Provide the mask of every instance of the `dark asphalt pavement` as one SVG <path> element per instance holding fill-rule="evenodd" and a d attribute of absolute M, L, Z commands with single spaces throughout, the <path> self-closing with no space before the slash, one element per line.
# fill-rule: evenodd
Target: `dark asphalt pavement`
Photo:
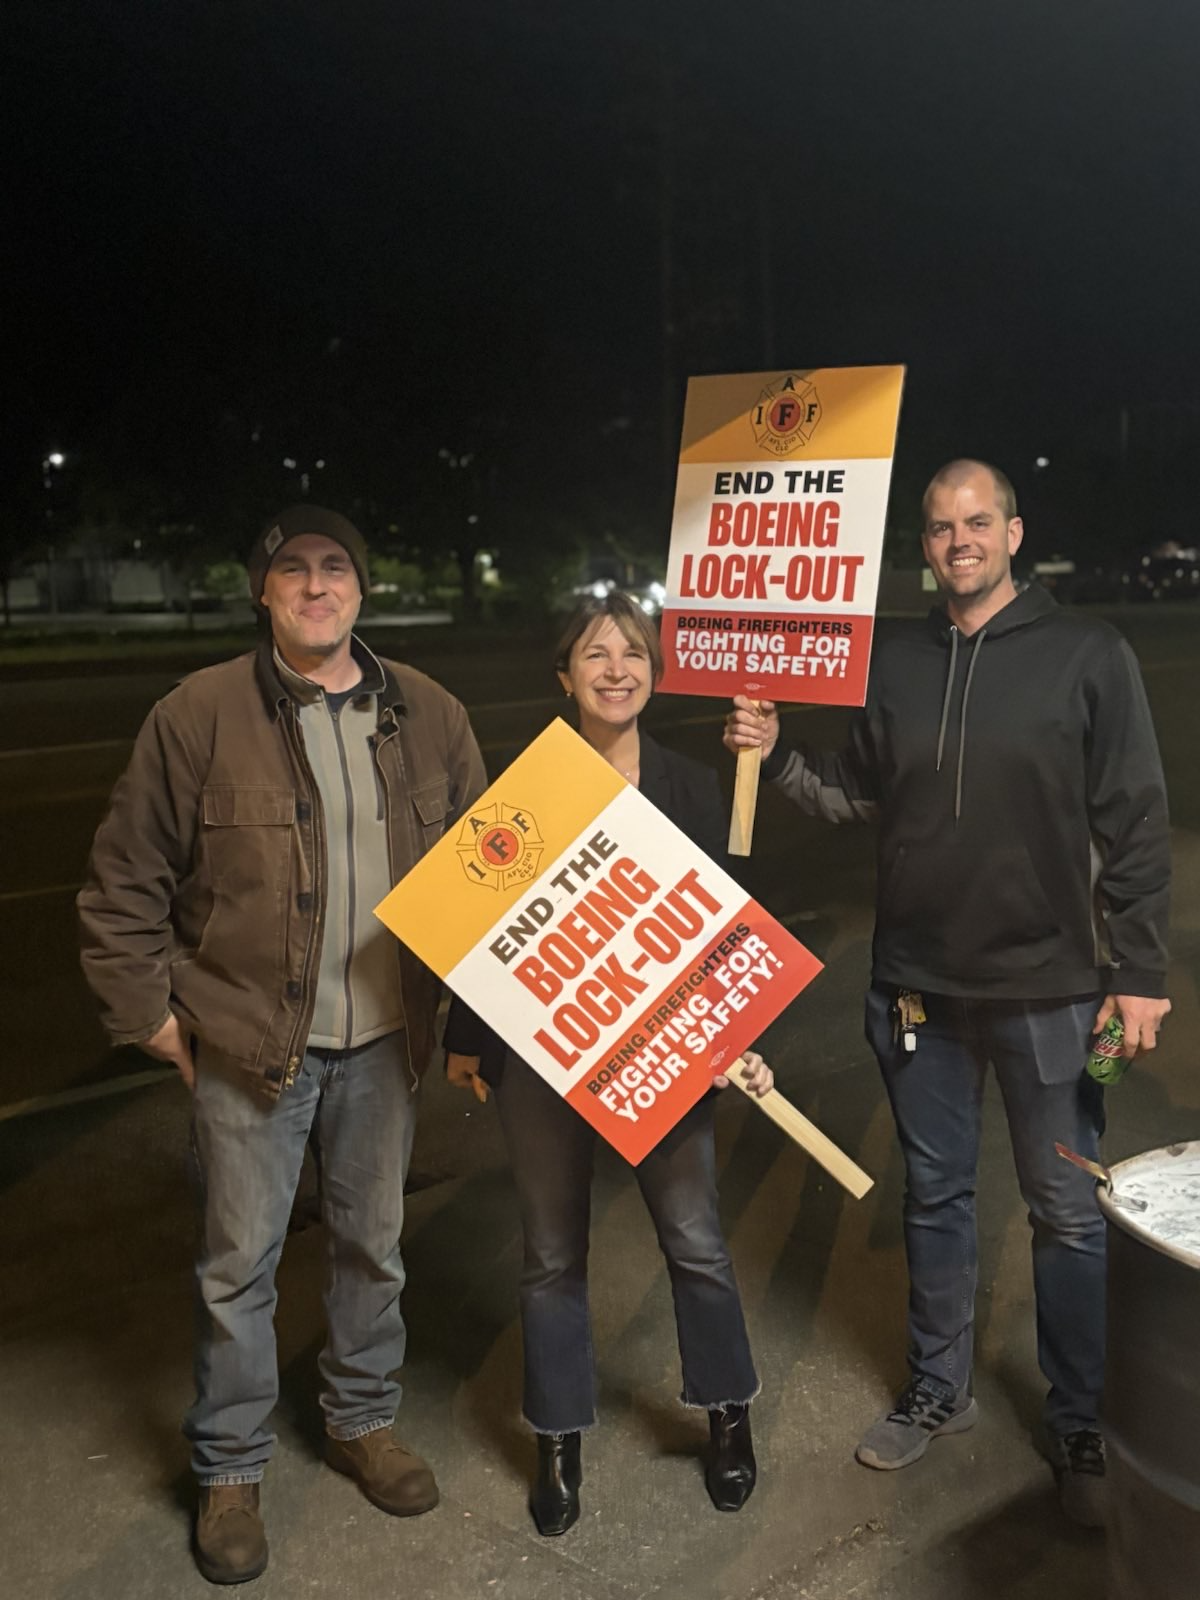
<path fill-rule="evenodd" d="M 583 1600 L 984 1600 L 1089 1600 L 1103 1591 L 1103 1542 L 1062 1525 L 1047 1471 L 1030 1442 L 1040 1387 L 1034 1359 L 1027 1234 L 998 1099 L 988 1096 L 981 1183 L 982 1274 L 977 1337 L 981 1425 L 900 1474 L 869 1473 L 852 1461 L 853 1442 L 902 1375 L 901 1173 L 887 1108 L 860 1032 L 873 888 L 871 833 L 810 823 L 769 793 L 762 797 L 748 884 L 828 965 L 765 1042 L 785 1093 L 878 1179 L 863 1203 L 852 1203 L 739 1095 L 719 1107 L 721 1198 L 765 1388 L 754 1414 L 762 1483 L 740 1517 L 712 1512 L 699 1477 L 700 1426 L 673 1402 L 678 1382 L 669 1294 L 644 1208 L 617 1159 L 601 1159 L 594 1214 L 593 1300 L 603 1423 L 585 1444 L 585 1519 L 562 1541 L 539 1540 L 523 1508 L 531 1448 L 518 1423 L 517 1222 L 494 1114 L 431 1076 L 425 1088 L 405 1237 L 410 1348 L 401 1431 L 437 1464 L 444 1502 L 431 1516 L 400 1524 L 377 1513 L 318 1460 L 314 1362 L 321 1330 L 319 1227 L 293 1236 L 280 1273 L 281 1440 L 265 1493 L 273 1562 L 251 1594 L 359 1600 L 536 1600 L 569 1592 Z M 0 1062 L 0 1398 L 10 1448 L 0 1454 L 0 1592 L 6 1600 L 159 1600 L 210 1593 L 188 1558 L 189 1483 L 177 1419 L 190 1397 L 187 1094 L 139 1056 L 106 1053 L 76 968 L 72 905 L 93 829 L 143 713 L 176 674 L 148 671 L 0 683 L 0 992 L 8 1021 Z M 1200 1135 L 1200 783 L 1194 762 L 1200 611 L 1126 614 L 1147 678 L 1171 783 L 1176 869 L 1171 1019 L 1161 1049 L 1110 1095 L 1109 1158 Z M 430 646 L 429 669 L 465 699 L 493 772 L 562 706 L 542 647 L 459 654 Z M 651 719 L 664 740 L 722 765 L 717 704 L 660 700 Z M 837 740 L 845 713 L 800 709 L 791 713 L 817 743 Z M 117 1076 L 150 1070 L 150 1081 L 112 1093 Z"/>

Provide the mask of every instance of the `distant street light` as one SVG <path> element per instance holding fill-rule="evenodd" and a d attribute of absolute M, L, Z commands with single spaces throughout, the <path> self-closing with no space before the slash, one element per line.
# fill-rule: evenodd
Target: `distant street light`
<path fill-rule="evenodd" d="M 1042 470 L 1046 468 L 1050 465 L 1049 457 L 1044 456 L 1038 456 L 1035 461 L 1035 470 Z"/>
<path fill-rule="evenodd" d="M 42 459 L 43 485 L 46 492 L 45 516 L 46 534 L 46 570 L 49 608 L 52 615 L 58 613 L 58 592 L 54 525 L 55 519 L 54 496 L 54 473 L 64 468 L 66 458 L 63 452 L 56 450 L 47 453 Z"/>

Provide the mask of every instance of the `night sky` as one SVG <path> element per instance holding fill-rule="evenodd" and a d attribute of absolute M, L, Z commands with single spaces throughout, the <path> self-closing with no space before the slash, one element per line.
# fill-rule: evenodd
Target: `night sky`
<path fill-rule="evenodd" d="M 896 489 L 908 495 L 947 454 L 980 453 L 1004 464 L 1070 541 L 1073 505 L 1110 478 L 1126 411 L 1125 478 L 1173 509 L 1200 438 L 1197 159 L 1200 154 L 1200 14 L 1193 6 L 1038 0 L 985 3 L 656 4 L 649 0 L 429 4 L 422 0 L 22 0 L 7 7 L 7 255 L 23 437 L 34 453 L 124 434 L 156 449 L 145 416 L 199 435 L 222 407 L 343 463 L 342 494 L 384 454 L 394 479 L 420 473 L 433 443 L 484 450 L 498 498 L 532 496 L 538 461 L 556 460 L 537 516 L 578 481 L 594 499 L 642 503 L 664 549 L 660 493 L 688 372 L 901 360 L 909 366 Z M 1053 467 L 1031 482 L 1036 455 Z"/>

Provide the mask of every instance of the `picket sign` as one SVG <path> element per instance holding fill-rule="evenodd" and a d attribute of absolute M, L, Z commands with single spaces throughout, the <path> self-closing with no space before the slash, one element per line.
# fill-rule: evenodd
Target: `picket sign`
<path fill-rule="evenodd" d="M 858 706 L 865 700 L 889 488 L 904 373 L 900 366 L 807 369 L 698 377 L 688 381 L 661 627 L 665 671 L 660 686 L 667 693 Z M 759 764 L 754 754 L 740 755 L 729 850 L 739 856 L 750 852 Z"/>
<path fill-rule="evenodd" d="M 822 968 L 818 960 L 560 719 L 554 721 L 375 908 L 382 921 L 628 1160 L 639 1162 Z"/>

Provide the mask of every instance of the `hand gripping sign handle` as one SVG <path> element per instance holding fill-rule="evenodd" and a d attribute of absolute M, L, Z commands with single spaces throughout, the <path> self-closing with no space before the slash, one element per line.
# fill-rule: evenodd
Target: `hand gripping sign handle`
<path fill-rule="evenodd" d="M 861 1199 L 873 1186 L 874 1181 L 774 1088 L 762 1097 L 757 1096 L 743 1081 L 741 1071 L 746 1065 L 739 1057 L 725 1073 L 729 1080 L 809 1154 L 856 1199 Z"/>
<path fill-rule="evenodd" d="M 746 857 L 750 855 L 759 784 L 762 755 L 761 747 L 755 746 L 739 750 L 736 762 L 736 775 L 728 847 L 730 856 Z"/>

